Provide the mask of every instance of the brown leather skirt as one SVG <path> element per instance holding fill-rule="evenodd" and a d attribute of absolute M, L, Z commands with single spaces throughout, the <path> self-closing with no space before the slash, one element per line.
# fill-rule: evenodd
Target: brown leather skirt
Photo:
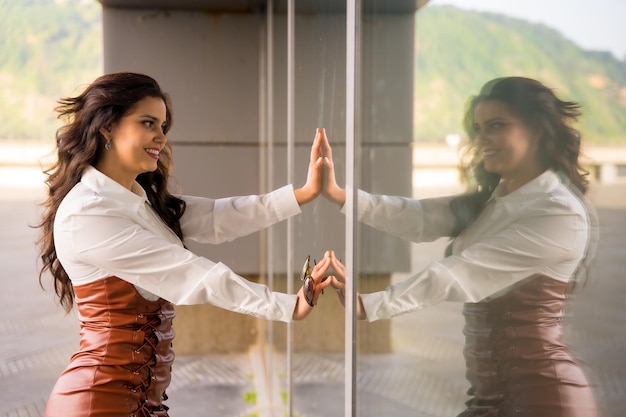
<path fill-rule="evenodd" d="M 143 405 L 142 392 L 134 388 L 130 382 L 126 383 L 115 379 L 127 370 L 112 366 L 87 366 L 67 370 L 59 378 L 48 401 L 44 417 L 169 417 L 165 406 L 150 407 L 147 403 Z M 94 385 L 94 381 L 107 381 L 111 382 L 104 382 Z"/>
<path fill-rule="evenodd" d="M 472 400 L 467 403 L 468 408 L 457 417 L 597 417 L 597 411 L 594 396 L 589 386 L 560 383 L 551 379 L 533 377 L 531 378 L 517 380 L 514 387 L 507 393 L 507 398 L 502 400 Z"/>
<path fill-rule="evenodd" d="M 60 376 L 48 400 L 45 417 L 168 417 L 167 407 L 161 403 L 166 399 L 165 391 L 170 381 L 174 354 L 172 348 L 174 334 L 172 323 L 175 313 L 173 305 L 162 299 L 153 301 L 143 298 L 132 285 L 116 277 L 109 277 L 91 283 L 75 287 L 75 297 L 81 328 L 80 350 L 73 355 L 67 368 Z"/>
<path fill-rule="evenodd" d="M 458 417 L 598 417 L 592 390 L 582 369 L 572 356 L 562 340 L 563 305 L 567 294 L 568 284 L 545 276 L 533 276 L 511 289 L 505 294 L 492 300 L 478 303 L 465 303 L 463 311 L 465 322 L 464 332 L 466 340 L 464 351 L 466 363 L 466 376 L 472 387 L 467 393 L 473 398 L 466 403 L 467 409 Z"/>

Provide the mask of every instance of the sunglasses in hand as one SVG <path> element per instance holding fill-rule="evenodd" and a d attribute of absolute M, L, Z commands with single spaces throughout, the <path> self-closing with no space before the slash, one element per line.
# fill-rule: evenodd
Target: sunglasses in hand
<path fill-rule="evenodd" d="M 306 259 L 304 263 L 302 272 L 301 279 L 303 283 L 303 291 L 305 299 L 310 306 L 314 306 L 313 300 L 315 292 L 315 282 L 311 275 L 312 269 L 310 263 L 310 254 Z M 314 259 L 314 266 L 316 262 Z"/>

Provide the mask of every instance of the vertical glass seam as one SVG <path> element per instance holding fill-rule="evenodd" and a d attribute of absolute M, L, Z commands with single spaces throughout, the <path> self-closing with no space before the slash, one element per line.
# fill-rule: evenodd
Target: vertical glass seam
<path fill-rule="evenodd" d="M 346 285 L 345 330 L 345 381 L 344 416 L 356 416 L 356 406 L 357 402 L 356 387 L 356 277 L 357 268 L 356 239 L 357 203 L 356 199 L 357 191 L 357 178 L 356 174 L 357 162 L 357 142 L 358 120 L 357 116 L 359 45 L 358 41 L 360 29 L 360 0 L 347 0 L 346 9 L 346 163 L 346 188 L 351 191 L 346 194 L 346 232 L 345 239 L 347 276 Z"/>
<path fill-rule="evenodd" d="M 274 186 L 274 92 L 274 39 L 273 0 L 268 0 L 266 7 L 265 50 L 265 132 L 266 190 L 273 190 Z M 274 377 L 272 373 L 275 368 L 274 361 L 274 323 L 270 320 L 267 324 L 267 345 L 265 349 L 266 353 L 268 392 L 268 399 L 270 407 L 267 414 L 271 417 L 275 415 L 275 408 L 280 405 L 275 403 L 275 391 L 278 387 L 274 383 Z M 267 258 L 266 263 L 267 283 L 270 289 L 274 290 L 274 248 L 275 240 L 274 230 L 271 226 L 267 231 L 266 240 L 267 244 L 266 253 Z"/>
<path fill-rule="evenodd" d="M 294 27 L 295 13 L 294 9 L 295 7 L 294 0 L 288 0 L 287 17 L 287 182 L 293 185 L 294 181 L 294 84 L 294 63 L 295 59 L 294 54 L 295 32 Z M 293 324 L 291 321 L 287 327 L 287 383 L 288 399 L 287 404 L 289 417 L 293 417 L 293 382 L 292 378 L 293 346 Z M 287 266 L 286 270 L 287 288 L 287 293 L 294 294 L 293 281 L 293 263 L 294 259 L 293 246 L 293 218 L 287 219 Z"/>

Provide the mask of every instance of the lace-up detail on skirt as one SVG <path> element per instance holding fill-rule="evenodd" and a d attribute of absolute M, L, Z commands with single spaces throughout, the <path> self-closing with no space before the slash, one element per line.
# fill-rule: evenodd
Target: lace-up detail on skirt
<path fill-rule="evenodd" d="M 162 402 L 166 399 L 165 390 L 170 383 L 173 358 L 172 342 L 174 335 L 172 323 L 175 314 L 173 305 L 165 300 L 149 301 L 142 297 L 131 284 L 115 277 L 109 277 L 92 283 L 75 287 L 76 301 L 81 327 L 80 351 L 72 356 L 70 363 L 57 382 L 48 402 L 45 417 L 98 417 L 102 416 L 155 417 L 168 417 L 167 408 Z"/>

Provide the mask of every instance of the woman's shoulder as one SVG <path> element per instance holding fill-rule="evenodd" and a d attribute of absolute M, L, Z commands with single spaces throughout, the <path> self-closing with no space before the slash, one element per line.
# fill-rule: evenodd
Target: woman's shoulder
<path fill-rule="evenodd" d="M 96 192 L 88 187 L 82 182 L 78 182 L 63 199 L 57 211 L 56 219 L 62 219 L 73 215 L 82 214 L 87 214 L 90 212 L 99 212 L 112 209 L 115 205 L 115 201 L 107 198 L 101 194 Z"/>
<path fill-rule="evenodd" d="M 538 198 L 541 202 L 539 205 L 554 211 L 559 212 L 578 214 L 585 216 L 590 205 L 585 196 L 572 184 L 564 177 L 557 175 L 557 180 L 553 182 L 542 197 Z"/>

